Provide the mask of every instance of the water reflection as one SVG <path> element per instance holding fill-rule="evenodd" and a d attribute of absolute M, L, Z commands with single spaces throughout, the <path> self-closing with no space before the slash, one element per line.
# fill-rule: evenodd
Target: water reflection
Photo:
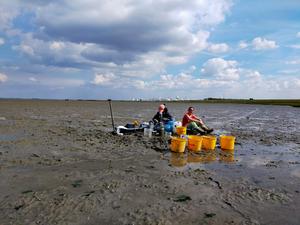
<path fill-rule="evenodd" d="M 203 161 L 203 160 L 200 154 L 189 152 L 188 151 L 187 160 L 189 163 L 202 163 Z"/>
<path fill-rule="evenodd" d="M 234 153 L 233 149 L 232 151 L 228 150 L 224 151 L 221 151 L 219 154 L 219 161 L 222 162 L 227 163 L 231 163 L 235 161 Z"/>
<path fill-rule="evenodd" d="M 231 163 L 235 162 L 234 152 L 232 151 L 224 151 L 216 152 L 206 151 L 202 151 L 199 153 L 190 152 L 184 153 L 177 153 L 171 152 L 170 159 L 170 164 L 175 167 L 182 167 L 192 163 L 194 164 L 196 163 L 203 164 L 215 162 L 220 161 L 218 162 L 227 163 Z"/>
<path fill-rule="evenodd" d="M 177 167 L 182 167 L 186 165 L 187 163 L 187 159 L 186 154 L 182 153 L 175 153 L 171 152 L 170 163 L 172 166 Z"/>
<path fill-rule="evenodd" d="M 202 151 L 204 152 L 200 152 L 199 155 L 201 157 L 202 163 L 208 163 L 216 161 L 217 157 L 217 154 L 216 153 L 212 151 L 213 152 L 209 151 Z"/>

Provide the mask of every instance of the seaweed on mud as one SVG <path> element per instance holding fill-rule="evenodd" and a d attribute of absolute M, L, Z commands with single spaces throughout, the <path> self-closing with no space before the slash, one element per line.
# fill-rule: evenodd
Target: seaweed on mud
<path fill-rule="evenodd" d="M 75 180 L 72 184 L 73 187 L 76 188 L 81 186 L 83 181 L 84 180 Z"/>
<path fill-rule="evenodd" d="M 214 213 L 204 213 L 204 214 L 206 218 L 211 218 L 217 215 Z"/>
<path fill-rule="evenodd" d="M 32 193 L 34 191 L 30 190 L 26 190 L 21 192 L 23 194 Z"/>
<path fill-rule="evenodd" d="M 191 197 L 183 194 L 184 195 L 180 195 L 173 199 L 175 200 L 172 201 L 177 202 L 183 202 L 192 200 Z"/>
<path fill-rule="evenodd" d="M 14 207 L 15 210 L 17 211 L 25 206 L 25 204 L 21 203 L 23 204 L 19 204 Z"/>
<path fill-rule="evenodd" d="M 96 192 L 93 190 L 86 192 L 81 196 L 88 197 L 92 194 Z"/>
<path fill-rule="evenodd" d="M 211 177 L 208 177 L 208 179 L 216 184 L 219 189 L 222 189 L 222 187 L 219 181 L 216 180 Z"/>

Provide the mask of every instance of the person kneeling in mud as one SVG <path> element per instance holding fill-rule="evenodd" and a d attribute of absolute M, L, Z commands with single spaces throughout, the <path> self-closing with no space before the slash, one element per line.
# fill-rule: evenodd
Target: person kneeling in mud
<path fill-rule="evenodd" d="M 187 111 L 183 117 L 182 122 L 182 126 L 188 127 L 186 128 L 193 133 L 201 134 L 208 134 L 214 131 L 213 130 L 213 129 L 206 126 L 202 120 L 195 115 L 194 114 L 194 107 L 189 107 Z"/>

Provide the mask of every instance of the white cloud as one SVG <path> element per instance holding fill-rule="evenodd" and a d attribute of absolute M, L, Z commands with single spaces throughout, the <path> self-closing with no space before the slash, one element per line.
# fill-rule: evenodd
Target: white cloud
<path fill-rule="evenodd" d="M 193 66 L 190 66 L 189 70 L 192 72 L 193 72 L 197 69 L 195 65 L 191 65 Z"/>
<path fill-rule="evenodd" d="M 197 67 L 195 65 L 191 65 L 188 69 L 182 71 L 182 72 L 187 74 L 191 74 L 197 70 Z"/>
<path fill-rule="evenodd" d="M 11 79 L 11 83 L 12 83 L 25 86 L 30 85 L 29 87 L 34 84 L 40 87 L 42 86 L 46 88 L 61 89 L 68 88 L 81 87 L 87 84 L 85 80 L 81 79 L 74 78 L 56 77 L 55 75 L 43 74 L 43 76 L 38 77 L 38 78 L 34 76 L 31 76 L 24 78 L 24 74 L 17 74 Z M 48 72 L 50 72 L 50 67 L 49 70 Z"/>
<path fill-rule="evenodd" d="M 288 47 L 296 49 L 300 49 L 300 44 L 295 44 L 297 45 L 291 45 Z"/>
<path fill-rule="evenodd" d="M 285 63 L 289 65 L 299 65 L 300 63 L 300 59 L 298 59 L 296 60 L 286 61 Z"/>
<path fill-rule="evenodd" d="M 206 48 L 211 28 L 224 21 L 226 15 L 230 10 L 232 0 L 218 0 L 212 2 L 208 0 L 193 0 L 186 2 L 158 0 L 154 4 L 150 1 L 118 0 L 114 1 L 103 0 L 100 5 L 98 0 L 78 0 L 71 2 L 67 0 L 62 0 L 58 2 L 38 1 L 22 2 L 23 11 L 31 11 L 35 16 L 32 21 L 41 28 L 36 35 L 28 33 L 21 35 L 21 43 L 13 48 L 27 55 L 33 63 L 49 66 L 68 67 L 92 69 L 102 74 L 111 72 L 118 76 L 139 78 L 153 76 L 163 72 L 167 65 L 186 63 L 190 57 Z M 225 52 L 228 48 L 227 44 L 222 43 L 210 46 L 211 50 L 215 52 Z"/>
<path fill-rule="evenodd" d="M 262 78 L 262 76 L 259 71 L 251 70 L 246 70 L 244 69 L 242 70 L 245 77 L 253 80 L 258 80 Z"/>
<path fill-rule="evenodd" d="M 238 65 L 237 61 L 235 61 L 231 60 L 227 61 L 221 58 L 211 58 L 213 59 L 209 59 L 206 63 L 205 62 L 201 71 L 204 76 L 214 77 L 219 80 L 238 80 L 239 78 L 239 68 L 236 66 Z"/>
<path fill-rule="evenodd" d="M 139 97 L 144 94 L 150 92 L 152 93 L 151 97 L 157 97 L 162 96 L 174 98 L 175 94 L 186 99 L 197 99 L 207 97 L 214 97 L 247 98 L 286 98 L 291 95 L 296 98 L 300 97 L 299 93 L 300 79 L 296 78 L 281 76 L 277 76 L 265 78 L 259 71 L 238 67 L 237 61 L 229 61 L 223 60 L 226 62 L 216 63 L 216 65 L 227 65 L 219 68 L 223 68 L 223 73 L 226 73 L 224 68 L 235 68 L 234 71 L 237 71 L 239 75 L 240 80 L 232 79 L 221 79 L 213 73 L 208 77 L 202 78 L 196 77 L 187 72 L 182 72 L 178 74 L 164 74 L 160 76 L 158 80 L 146 80 L 146 81 L 106 74 L 96 74 L 93 82 L 92 83 L 120 90 L 131 90 L 132 97 Z M 227 71 L 230 75 L 232 73 Z"/>
<path fill-rule="evenodd" d="M 209 33 L 204 31 L 197 33 L 191 43 L 190 43 L 184 47 L 178 47 L 171 49 L 159 49 L 156 51 L 138 53 L 125 51 L 126 52 L 115 49 L 104 48 L 100 45 L 91 43 L 78 43 L 55 41 L 46 41 L 34 38 L 33 35 L 29 33 L 22 36 L 23 41 L 12 49 L 14 49 L 29 57 L 27 58 L 35 63 L 51 66 L 81 68 L 81 67 L 90 68 L 92 67 L 101 73 L 106 73 L 110 72 L 120 75 L 118 76 L 145 77 L 152 76 L 163 71 L 166 65 L 179 64 L 186 63 L 190 54 L 194 53 L 205 48 Z M 197 40 L 197 36 L 202 37 Z"/>
<path fill-rule="evenodd" d="M 190 75 L 185 73 L 181 73 L 175 76 L 170 74 L 165 74 L 160 76 L 160 80 L 158 81 L 154 81 L 151 86 L 154 88 L 158 88 L 175 89 L 183 89 L 189 86 L 191 87 L 194 86 L 193 83 L 193 77 Z"/>
<path fill-rule="evenodd" d="M 94 79 L 92 82 L 92 84 L 99 85 L 108 85 L 113 84 L 112 81 L 116 79 L 116 76 L 114 74 L 110 73 L 106 74 L 95 74 Z"/>
<path fill-rule="evenodd" d="M 278 73 L 282 74 L 293 75 L 300 74 L 300 69 L 285 69 L 283 70 L 279 70 Z M 300 65 L 300 62 L 299 63 Z"/>
<path fill-rule="evenodd" d="M 248 43 L 244 41 L 240 41 L 238 46 L 239 46 L 240 49 L 244 49 L 248 47 L 250 45 Z"/>
<path fill-rule="evenodd" d="M 8 76 L 6 74 L 0 73 L 0 83 L 3 83 L 7 81 L 8 80 Z"/>
<path fill-rule="evenodd" d="M 0 38 L 0 46 L 4 44 L 5 44 L 5 40 L 2 38 Z"/>
<path fill-rule="evenodd" d="M 60 50 L 64 48 L 65 44 L 63 42 L 59 42 L 55 41 L 51 43 L 49 47 L 51 50 Z"/>
<path fill-rule="evenodd" d="M 38 80 L 34 77 L 29 77 L 28 80 L 33 82 L 37 82 Z"/>
<path fill-rule="evenodd" d="M 144 81 L 140 80 L 133 80 L 132 83 L 133 87 L 137 89 L 142 89 L 140 90 L 145 89 L 146 85 L 146 83 Z"/>
<path fill-rule="evenodd" d="M 13 19 L 19 14 L 19 9 L 16 4 L 19 4 L 15 2 L 17 1 L 1 1 L 0 10 L 0 30 L 6 31 L 11 28 Z"/>
<path fill-rule="evenodd" d="M 265 50 L 278 48 L 278 46 L 275 41 L 264 39 L 266 38 L 259 37 L 257 37 L 253 39 L 252 44 L 253 48 L 256 50 Z"/>
<path fill-rule="evenodd" d="M 214 53 L 224 53 L 228 51 L 229 50 L 229 46 L 225 43 L 221 43 L 219 44 L 209 44 L 209 46 L 207 48 L 208 51 Z"/>
<path fill-rule="evenodd" d="M 276 42 L 272 40 L 268 40 L 265 38 L 259 37 L 257 37 L 253 39 L 252 42 L 247 42 L 243 40 L 239 42 L 238 47 L 240 49 L 245 49 L 249 47 L 251 47 L 255 50 L 259 51 L 260 50 L 265 50 L 274 49 L 279 47 L 276 43 Z"/>
<path fill-rule="evenodd" d="M 300 88 L 300 79 L 295 79 L 294 78 L 293 83 L 295 86 L 295 87 Z"/>
<path fill-rule="evenodd" d="M 77 44 L 69 42 L 61 42 L 45 41 L 38 39 L 34 38 L 32 34 L 28 32 L 28 34 L 22 36 L 22 42 L 18 45 L 14 46 L 13 49 L 16 50 L 25 55 L 30 62 L 44 66 L 50 66 L 50 67 L 54 66 L 64 68 L 77 68 L 86 65 L 92 66 L 97 63 L 89 61 L 91 60 L 86 59 L 81 55 L 84 50 L 88 48 L 92 44 L 85 44 L 81 43 Z"/>
<path fill-rule="evenodd" d="M 37 11 L 37 20 L 44 28 L 44 32 L 52 37 L 74 42 L 91 43 L 100 44 L 104 47 L 108 47 L 113 49 L 117 48 L 123 50 L 147 51 L 170 45 L 183 47 L 188 44 L 202 41 L 205 37 L 197 35 L 198 31 L 203 31 L 203 26 L 218 24 L 224 20 L 224 16 L 229 10 L 231 4 L 226 0 L 220 0 L 213 3 L 206 0 L 202 1 L 192 0 L 184 4 L 177 2 L 158 0 L 154 6 L 151 1 L 115 1 L 103 0 L 100 5 L 97 0 L 91 0 L 88 2 L 79 0 L 75 2 L 63 1 L 42 7 Z M 130 36 L 135 32 L 135 38 L 125 38 Z M 68 9 L 72 6 L 72 10 Z M 140 32 L 136 32 L 137 28 Z"/>
<path fill-rule="evenodd" d="M 112 73 L 108 73 L 104 74 L 97 73 L 94 75 L 94 79 L 90 83 L 93 84 L 97 86 L 103 86 L 108 87 L 114 89 L 119 89 L 117 90 L 125 89 L 134 90 L 132 89 L 139 90 L 143 90 L 147 88 L 148 88 L 149 83 L 142 80 L 136 79 L 131 77 L 127 77 L 117 76 L 116 75 Z"/>
<path fill-rule="evenodd" d="M 38 81 L 38 84 L 41 85 L 50 86 L 56 88 L 74 87 L 79 87 L 84 85 L 85 83 L 85 81 L 80 79 L 76 79 L 62 78 L 57 78 L 47 77 L 49 78 L 45 78 L 41 79 L 41 77 Z"/>
<path fill-rule="evenodd" d="M 18 46 L 13 46 L 13 49 L 16 50 L 17 50 L 25 54 L 30 56 L 34 56 L 34 51 L 33 47 L 32 47 L 29 45 L 23 43 Z"/>
<path fill-rule="evenodd" d="M 300 32 L 297 32 L 296 37 L 300 38 Z"/>

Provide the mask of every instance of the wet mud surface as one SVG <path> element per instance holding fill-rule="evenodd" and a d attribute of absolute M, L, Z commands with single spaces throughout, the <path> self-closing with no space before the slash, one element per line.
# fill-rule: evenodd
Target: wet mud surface
<path fill-rule="evenodd" d="M 215 129 L 215 135 L 230 134 L 236 136 L 235 152 L 222 151 L 218 145 L 215 151 L 197 154 L 189 152 L 182 154 L 171 153 L 168 148 L 167 140 L 154 137 L 150 139 L 140 134 L 117 136 L 111 134 L 111 121 L 107 102 L 85 101 L 16 101 L 0 100 L 0 224 L 231 224 L 299 224 L 300 194 L 300 109 L 286 106 L 241 105 L 221 104 L 194 104 L 196 111 L 208 125 Z M 134 102 L 112 102 L 116 125 L 124 125 L 135 120 L 148 121 L 155 113 L 158 103 Z M 170 113 L 180 120 L 189 103 L 168 103 Z"/>

